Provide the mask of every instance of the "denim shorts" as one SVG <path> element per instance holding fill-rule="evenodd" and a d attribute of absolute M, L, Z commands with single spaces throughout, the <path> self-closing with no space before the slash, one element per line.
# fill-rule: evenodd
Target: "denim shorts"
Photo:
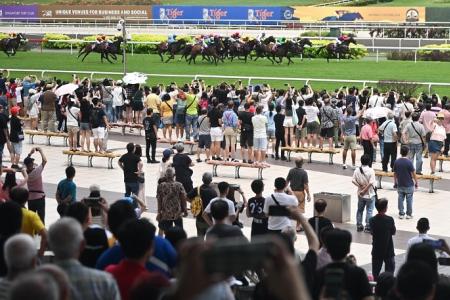
<path fill-rule="evenodd" d="M 80 130 L 85 131 L 90 130 L 90 123 L 86 123 L 82 122 L 80 124 Z"/>
<path fill-rule="evenodd" d="M 21 155 L 22 153 L 22 141 L 21 141 L 17 143 L 11 143 L 12 145 L 13 150 L 15 155 Z"/>
<path fill-rule="evenodd" d="M 267 138 L 253 138 L 254 142 L 253 144 L 254 150 L 261 150 L 266 151 L 267 149 Z"/>

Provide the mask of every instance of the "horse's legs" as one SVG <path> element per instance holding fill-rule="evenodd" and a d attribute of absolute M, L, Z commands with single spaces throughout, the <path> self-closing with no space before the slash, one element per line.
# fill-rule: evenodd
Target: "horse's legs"
<path fill-rule="evenodd" d="M 106 53 L 104 54 L 107 61 L 112 64 L 113 63 L 109 58 L 108 53 Z"/>
<path fill-rule="evenodd" d="M 163 59 L 162 53 L 158 51 L 158 55 L 160 56 L 161 62 L 165 61 Z"/>
<path fill-rule="evenodd" d="M 85 59 L 91 52 L 86 52 L 82 59 L 82 63 Z"/>

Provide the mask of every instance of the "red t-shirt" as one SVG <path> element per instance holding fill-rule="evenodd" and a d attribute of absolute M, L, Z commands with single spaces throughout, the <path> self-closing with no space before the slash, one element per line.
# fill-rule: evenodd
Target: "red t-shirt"
<path fill-rule="evenodd" d="M 159 283 L 163 286 L 168 286 L 168 281 L 165 277 L 161 275 L 157 272 L 150 272 L 143 266 L 131 260 L 123 259 L 119 264 L 115 265 L 110 265 L 106 267 L 105 271 L 111 274 L 116 279 L 120 292 L 122 300 L 129 300 L 131 290 L 134 284 L 138 279 L 143 278 L 155 277 L 155 282 Z M 159 277 L 164 277 L 163 282 Z"/>

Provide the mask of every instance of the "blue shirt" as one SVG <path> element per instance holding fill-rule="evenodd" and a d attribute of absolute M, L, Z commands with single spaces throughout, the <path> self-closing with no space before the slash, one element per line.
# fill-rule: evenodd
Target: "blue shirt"
<path fill-rule="evenodd" d="M 22 92 L 23 90 L 23 96 L 25 96 L 25 97 L 29 95 L 29 89 L 34 88 L 35 88 L 36 84 L 28 81 L 23 81 L 22 84 L 23 88 Z"/>
<path fill-rule="evenodd" d="M 76 185 L 73 181 L 66 178 L 67 179 L 61 180 L 58 184 L 57 188 L 57 192 L 59 195 L 60 199 L 64 199 L 69 195 L 71 195 L 71 202 L 75 202 L 76 200 Z"/>
<path fill-rule="evenodd" d="M 267 129 L 271 129 L 271 130 L 275 131 L 275 124 L 274 120 L 275 112 L 266 111 L 264 114 L 266 117 L 268 121 L 267 125 Z M 272 116 L 269 115 L 272 113 Z"/>
<path fill-rule="evenodd" d="M 411 161 L 405 157 L 401 157 L 403 158 L 400 158 L 395 161 L 393 169 L 397 176 L 397 186 L 400 187 L 413 187 L 414 185 L 412 174 L 415 170 L 413 165 Z"/>
<path fill-rule="evenodd" d="M 146 264 L 146 269 L 150 271 L 158 271 L 167 276 L 167 277 L 171 277 L 171 270 L 176 266 L 177 255 L 176 251 L 170 243 L 170 242 L 163 238 L 155 235 L 154 242 L 154 251 L 153 255 L 150 259 Z M 114 264 L 118 264 L 125 256 L 122 249 L 120 245 L 115 245 L 104 252 L 98 259 L 96 265 L 96 269 L 103 270 L 109 265 Z"/>
<path fill-rule="evenodd" d="M 235 112 L 231 109 L 227 109 L 223 114 L 222 121 L 223 121 L 224 127 L 229 127 L 236 128 L 238 124 L 238 118 Z"/>
<path fill-rule="evenodd" d="M 345 136 L 349 136 L 356 135 L 356 125 L 355 125 L 358 119 L 358 117 L 354 116 L 349 116 L 345 115 L 347 116 L 342 117 L 342 127 Z"/>

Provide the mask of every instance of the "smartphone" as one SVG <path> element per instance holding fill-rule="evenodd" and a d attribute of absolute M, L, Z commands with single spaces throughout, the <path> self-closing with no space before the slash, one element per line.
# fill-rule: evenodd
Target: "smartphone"
<path fill-rule="evenodd" d="M 438 260 L 439 264 L 445 266 L 450 266 L 450 257 L 439 257 Z"/>
<path fill-rule="evenodd" d="M 433 249 L 441 249 L 443 246 L 443 240 L 435 240 L 427 239 L 423 239 L 423 243 L 430 245 Z"/>
<path fill-rule="evenodd" d="M 268 211 L 269 216 L 290 216 L 290 212 L 286 206 L 274 205 L 273 206 L 269 206 L 269 213 Z"/>
<path fill-rule="evenodd" d="M 263 266 L 265 262 L 273 257 L 273 243 L 267 239 L 255 238 L 250 244 L 245 238 L 229 238 L 225 239 L 219 240 L 213 244 L 212 248 L 206 251 L 203 256 L 206 272 L 210 274 L 222 274 L 228 276 L 250 270 L 260 270 Z"/>

